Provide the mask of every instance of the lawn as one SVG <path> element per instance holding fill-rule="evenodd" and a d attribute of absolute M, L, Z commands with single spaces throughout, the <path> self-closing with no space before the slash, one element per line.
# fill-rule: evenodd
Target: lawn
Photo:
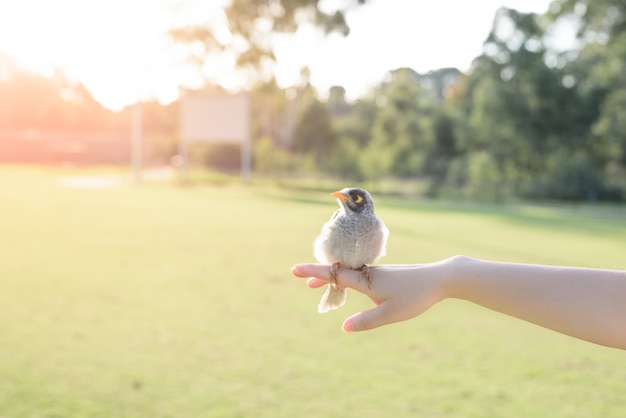
<path fill-rule="evenodd" d="M 445 301 L 414 320 L 363 333 L 346 335 L 339 330 L 344 317 L 370 306 L 365 297 L 351 292 L 346 306 L 323 316 L 315 311 L 323 289 L 311 290 L 288 273 L 292 264 L 312 260 L 312 240 L 337 206 L 327 192 L 284 190 L 260 184 L 181 187 L 165 182 L 134 185 L 101 183 L 98 188 L 70 187 L 59 179 L 85 174 L 64 170 L 0 167 L 0 418 L 81 417 L 625 417 L 626 352 L 579 341 L 459 300 Z M 626 207 L 495 205 L 375 197 L 378 213 L 392 231 L 385 263 L 430 262 L 456 254 L 510 261 L 626 269 Z"/>

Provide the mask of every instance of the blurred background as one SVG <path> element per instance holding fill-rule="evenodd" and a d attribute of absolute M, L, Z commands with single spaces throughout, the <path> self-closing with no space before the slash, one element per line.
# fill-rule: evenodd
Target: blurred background
<path fill-rule="evenodd" d="M 484 1 L 477 5 L 453 0 L 437 2 L 329 0 L 323 1 L 113 1 L 109 2 L 66 0 L 53 3 L 30 0 L 0 3 L 0 161 L 60 164 L 128 164 L 133 105 L 140 103 L 144 165 L 168 166 L 179 147 L 181 94 L 189 90 L 248 92 L 252 100 L 251 135 L 255 173 L 272 176 L 321 175 L 356 181 L 407 179 L 420 182 L 419 191 L 429 195 L 468 195 L 501 199 L 509 196 L 589 201 L 624 201 L 626 191 L 624 122 L 626 41 L 623 4 L 618 1 Z M 196 165 L 237 171 L 240 155 L 237 145 L 204 145 L 192 147 L 190 157 Z"/>
<path fill-rule="evenodd" d="M 626 361 L 622 351 L 589 344 L 458 300 L 444 301 L 416 319 L 364 333 L 346 335 L 339 327 L 348 315 L 372 307 L 368 298 L 351 291 L 344 308 L 320 316 L 315 309 L 324 290 L 311 290 L 288 272 L 293 263 L 312 261 L 312 241 L 337 207 L 332 191 L 357 184 L 373 192 L 377 212 L 391 231 L 385 263 L 426 263 L 460 254 L 492 260 L 626 269 L 626 2 L 622 0 L 320 0 L 0 0 L 0 418 L 104 417 L 625 417 Z M 184 141 L 186 110 L 193 97 L 238 97 L 247 113 L 242 141 Z M 211 102 L 213 113 L 222 115 L 226 102 Z M 252 171 L 239 179 L 249 157 Z"/>

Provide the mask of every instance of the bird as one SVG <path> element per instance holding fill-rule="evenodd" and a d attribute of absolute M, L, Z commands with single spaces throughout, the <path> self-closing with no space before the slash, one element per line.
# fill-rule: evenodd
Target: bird
<path fill-rule="evenodd" d="M 318 313 L 324 313 L 343 306 L 346 300 L 346 289 L 339 288 L 337 282 L 337 274 L 341 266 L 361 271 L 360 279 L 366 280 L 370 289 L 372 281 L 369 265 L 375 262 L 381 257 L 385 255 L 389 231 L 382 220 L 377 217 L 374 211 L 374 202 L 369 192 L 361 188 L 348 187 L 330 194 L 338 200 L 339 208 L 326 223 L 322 226 L 321 231 L 314 241 L 314 255 L 318 262 L 330 266 L 330 282 L 318 306 Z"/>

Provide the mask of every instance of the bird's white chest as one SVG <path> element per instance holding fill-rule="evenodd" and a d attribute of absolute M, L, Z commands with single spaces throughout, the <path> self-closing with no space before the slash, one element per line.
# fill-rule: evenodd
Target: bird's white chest
<path fill-rule="evenodd" d="M 317 260 L 325 264 L 331 264 L 338 262 L 349 268 L 359 268 L 366 264 L 373 263 L 384 254 L 387 233 L 384 224 L 374 216 L 363 219 L 356 219 L 346 216 L 338 215 L 324 225 L 320 234 L 314 242 L 314 253 Z"/>

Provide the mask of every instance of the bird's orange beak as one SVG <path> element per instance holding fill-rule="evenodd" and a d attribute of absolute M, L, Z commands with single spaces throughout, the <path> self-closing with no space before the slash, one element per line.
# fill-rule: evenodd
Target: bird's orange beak
<path fill-rule="evenodd" d="M 345 195 L 340 191 L 336 191 L 332 193 L 331 194 L 331 195 L 341 200 L 345 201 L 349 201 L 350 199 L 349 197 Z"/>

